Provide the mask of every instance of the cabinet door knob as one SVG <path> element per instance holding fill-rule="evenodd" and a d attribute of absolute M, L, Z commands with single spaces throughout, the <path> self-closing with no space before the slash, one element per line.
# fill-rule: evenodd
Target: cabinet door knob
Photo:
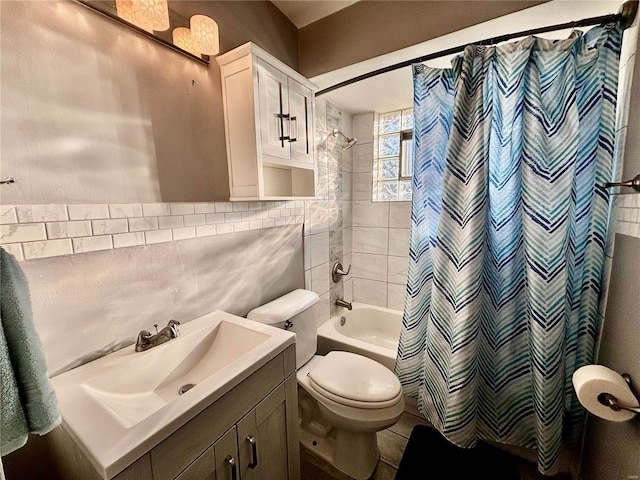
<path fill-rule="evenodd" d="M 248 465 L 250 469 L 254 469 L 256 468 L 258 464 L 257 447 L 257 442 L 256 442 L 254 437 L 250 435 L 246 437 L 246 441 L 251 445 L 252 458 Z"/>
<path fill-rule="evenodd" d="M 231 480 L 237 480 L 237 463 L 234 457 L 230 455 L 226 455 L 225 462 L 229 465 L 231 473 Z"/>

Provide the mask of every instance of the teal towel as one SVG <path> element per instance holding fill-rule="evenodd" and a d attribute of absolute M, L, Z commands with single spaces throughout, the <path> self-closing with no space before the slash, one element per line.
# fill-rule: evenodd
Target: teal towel
<path fill-rule="evenodd" d="M 14 256 L 0 248 L 0 339 L 0 375 L 2 380 L 0 410 L 0 454 L 5 455 L 24 445 L 29 433 L 46 434 L 58 425 L 61 420 L 55 395 L 49 381 L 46 365 L 39 338 L 33 323 L 28 283 L 25 275 Z"/>

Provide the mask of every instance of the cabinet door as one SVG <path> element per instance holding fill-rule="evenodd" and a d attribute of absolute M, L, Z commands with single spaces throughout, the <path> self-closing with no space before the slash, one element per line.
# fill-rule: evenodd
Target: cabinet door
<path fill-rule="evenodd" d="M 229 430 L 213 445 L 215 464 L 216 480 L 241 480 L 239 464 L 237 445 L 236 428 L 234 427 Z"/>
<path fill-rule="evenodd" d="M 289 479 L 286 412 L 286 399 L 284 385 L 282 384 L 268 396 L 240 421 L 237 426 L 241 476 L 243 480 L 284 480 Z"/>
<path fill-rule="evenodd" d="M 261 134 L 261 142 L 262 154 L 285 159 L 290 159 L 290 121 L 288 95 L 287 76 L 283 73 L 257 58 L 258 74 L 259 118 Z"/>
<path fill-rule="evenodd" d="M 291 151 L 291 157 L 293 161 L 307 163 L 312 165 L 314 161 L 313 155 L 314 151 L 313 108 L 313 95 L 311 90 L 292 79 L 290 77 L 288 81 L 289 99 L 289 103 L 291 131 L 290 135 Z"/>
<path fill-rule="evenodd" d="M 214 446 L 211 446 L 176 478 L 176 480 L 216 480 Z"/>

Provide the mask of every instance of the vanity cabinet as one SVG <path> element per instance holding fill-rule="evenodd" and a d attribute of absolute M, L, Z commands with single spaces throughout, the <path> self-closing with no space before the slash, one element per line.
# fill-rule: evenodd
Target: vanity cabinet
<path fill-rule="evenodd" d="M 225 125 L 225 132 L 231 200 L 280 200 L 294 198 L 315 198 L 317 172 L 315 160 L 314 130 L 315 86 L 292 69 L 252 43 L 247 43 L 217 58 L 221 70 Z"/>
<path fill-rule="evenodd" d="M 120 480 L 300 480 L 298 419 L 297 402 L 297 383 L 295 371 L 295 345 L 291 345 L 225 394 L 206 407 L 114 478 Z M 58 473 L 61 478 L 76 480 L 98 480 L 102 478 L 62 426 L 54 430 L 51 444 Z"/>

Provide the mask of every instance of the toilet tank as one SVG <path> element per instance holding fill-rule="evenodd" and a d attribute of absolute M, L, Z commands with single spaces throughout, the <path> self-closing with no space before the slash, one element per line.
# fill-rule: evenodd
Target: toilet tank
<path fill-rule="evenodd" d="M 297 289 L 274 300 L 250 311 L 247 315 L 248 319 L 267 324 L 294 332 L 296 336 L 296 367 L 299 368 L 314 356 L 317 350 L 317 334 L 316 321 L 319 296 L 314 292 L 302 289 Z"/>

